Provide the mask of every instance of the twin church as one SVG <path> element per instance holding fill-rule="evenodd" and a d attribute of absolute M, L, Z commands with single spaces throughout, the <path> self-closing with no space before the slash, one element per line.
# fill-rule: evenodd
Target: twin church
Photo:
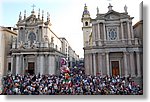
<path fill-rule="evenodd" d="M 23 74 L 27 73 L 32 74 L 42 74 L 40 75 L 47 74 L 59 74 L 60 72 L 60 66 L 61 68 L 60 62 L 61 58 L 66 58 L 70 67 L 73 67 L 73 63 L 74 65 L 78 60 L 79 62 L 79 57 L 71 47 L 68 42 L 64 37 L 58 37 L 51 29 L 50 15 L 47 12 L 47 19 L 45 22 L 44 16 L 44 12 L 43 10 L 41 15 L 40 11 L 41 13 L 40 9 L 37 16 L 33 8 L 29 17 L 26 16 L 26 11 L 24 11 L 24 16 L 23 18 L 20 12 L 18 23 L 17 21 L 17 37 L 13 37 L 9 54 L 7 57 L 7 64 L 8 68 L 4 68 L 4 74 L 10 73 L 14 75 L 15 74 Z"/>
<path fill-rule="evenodd" d="M 95 75 L 99 74 L 104 75 L 119 75 L 127 77 L 127 76 L 138 77 L 142 77 L 143 69 L 143 43 L 142 20 L 133 26 L 132 25 L 132 19 L 134 18 L 129 15 L 127 10 L 127 6 L 124 7 L 124 12 L 120 13 L 114 10 L 113 11 L 113 7 L 110 3 L 108 7 L 108 12 L 103 14 L 99 12 L 99 7 L 97 10 L 96 18 L 92 19 L 88 10 L 87 6 L 85 4 L 83 14 L 81 20 L 83 24 L 82 31 L 83 31 L 84 53 L 84 61 L 85 73 L 89 75 Z M 23 18 L 20 14 L 17 24 L 18 33 L 17 38 L 13 38 L 11 46 L 10 54 L 7 58 L 8 66 L 12 74 L 23 74 L 27 73 L 34 74 L 58 74 L 60 66 L 60 59 L 64 57 L 67 58 L 70 56 L 68 52 L 70 47 L 69 47 L 68 43 L 65 38 L 60 38 L 51 30 L 50 25 L 51 27 L 50 16 L 47 12 L 47 21 L 44 21 L 44 13 L 42 10 L 42 16 L 39 11 L 38 15 L 36 15 L 34 9 L 33 9 L 30 16 L 26 17 L 26 11 Z M 8 72 L 5 68 L 3 72 Z"/>
<path fill-rule="evenodd" d="M 111 76 L 110 75 L 114 76 L 118 75 L 128 77 L 126 76 L 137 77 L 142 77 L 143 65 L 143 42 L 142 21 L 139 22 L 133 26 L 132 25 L 132 19 L 134 18 L 129 15 L 127 10 L 127 6 L 124 6 L 124 12 L 120 13 L 114 10 L 113 11 L 113 7 L 110 3 L 108 7 L 108 12 L 107 12 L 103 14 L 99 12 L 99 8 L 97 6 L 97 11 L 96 18 L 91 18 L 87 7 L 85 4 L 81 21 L 82 21 L 83 25 L 82 29 L 83 33 L 84 48 L 85 72 L 87 74 L 98 75 L 96 74 L 107 75 Z"/>

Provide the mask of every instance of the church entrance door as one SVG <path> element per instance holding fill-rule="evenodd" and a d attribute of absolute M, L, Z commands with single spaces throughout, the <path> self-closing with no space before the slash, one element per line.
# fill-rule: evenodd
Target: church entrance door
<path fill-rule="evenodd" d="M 115 76 L 119 75 L 119 61 L 111 61 L 112 73 L 113 76 Z"/>
<path fill-rule="evenodd" d="M 32 75 L 34 74 L 34 62 L 29 62 L 28 65 L 28 73 Z"/>

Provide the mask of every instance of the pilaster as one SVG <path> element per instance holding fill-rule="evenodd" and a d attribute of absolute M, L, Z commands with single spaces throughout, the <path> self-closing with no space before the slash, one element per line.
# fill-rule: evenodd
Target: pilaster
<path fill-rule="evenodd" d="M 128 70 L 127 63 L 128 65 L 127 60 L 127 52 L 125 52 L 123 53 L 124 65 L 124 69 L 125 77 L 129 76 L 128 75 Z"/>
<path fill-rule="evenodd" d="M 108 77 L 110 75 L 109 62 L 109 52 L 106 52 L 106 63 L 107 73 Z"/>
<path fill-rule="evenodd" d="M 141 77 L 141 69 L 140 65 L 141 67 L 140 56 L 140 52 L 136 52 L 137 65 L 137 75 L 138 73 L 137 77 Z"/>

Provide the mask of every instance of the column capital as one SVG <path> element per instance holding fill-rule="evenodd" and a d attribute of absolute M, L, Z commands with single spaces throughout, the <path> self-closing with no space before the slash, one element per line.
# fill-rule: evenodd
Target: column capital
<path fill-rule="evenodd" d="M 140 52 L 141 51 L 136 51 L 136 54 L 139 54 Z"/>
<path fill-rule="evenodd" d="M 102 55 L 104 53 L 98 52 L 98 55 Z"/>
<path fill-rule="evenodd" d="M 18 57 L 16 56 L 20 56 L 20 54 L 16 54 L 15 56 Z"/>
<path fill-rule="evenodd" d="M 131 50 L 127 52 L 131 53 L 134 53 L 136 51 L 133 50 Z"/>
<path fill-rule="evenodd" d="M 43 55 L 46 57 L 49 55 L 47 54 Z"/>
<path fill-rule="evenodd" d="M 128 53 L 128 51 L 123 51 L 123 53 Z"/>
<path fill-rule="evenodd" d="M 105 23 L 105 20 L 99 20 L 96 22 L 101 23 Z"/>
<path fill-rule="evenodd" d="M 124 55 L 129 55 L 129 52 L 124 52 L 123 51 Z"/>
<path fill-rule="evenodd" d="M 33 56 L 38 57 L 37 53 L 36 55 Z"/>
<path fill-rule="evenodd" d="M 105 54 L 104 52 L 100 54 L 102 54 L 103 57 Z"/>
<path fill-rule="evenodd" d="M 107 51 L 104 53 L 108 54 L 111 52 Z"/>
<path fill-rule="evenodd" d="M 15 55 L 12 55 L 10 56 L 15 57 Z"/>
<path fill-rule="evenodd" d="M 129 51 L 130 55 L 131 55 L 135 54 L 134 53 L 132 50 L 130 53 Z"/>

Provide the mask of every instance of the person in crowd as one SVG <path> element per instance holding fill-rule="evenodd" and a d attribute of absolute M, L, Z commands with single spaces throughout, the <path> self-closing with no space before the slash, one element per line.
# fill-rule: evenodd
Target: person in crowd
<path fill-rule="evenodd" d="M 41 74 L 35 75 L 28 75 L 30 74 L 22 75 L 18 75 L 20 74 L 14 75 L 14 76 L 10 74 L 6 76 L 3 77 L 2 83 L 3 85 L 2 94 L 7 95 L 142 95 L 143 93 L 143 89 L 133 81 L 131 77 L 127 78 L 127 79 L 118 75 L 119 76 L 103 76 L 99 75 L 99 74 L 95 76 L 91 75 L 85 75 L 84 72 L 84 68 L 70 68 L 69 76 L 62 73 L 59 75 L 48 75 L 50 74 L 44 75 L 39 75 Z M 67 82 L 66 80 L 67 78 Z"/>

